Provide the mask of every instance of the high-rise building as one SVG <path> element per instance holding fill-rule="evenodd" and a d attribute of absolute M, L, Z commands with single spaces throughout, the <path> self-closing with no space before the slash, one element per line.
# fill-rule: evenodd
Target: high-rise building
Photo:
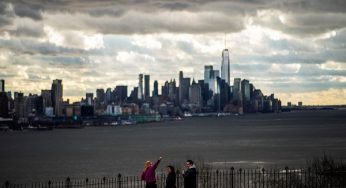
<path fill-rule="evenodd" d="M 228 49 L 224 49 L 222 52 L 222 56 L 221 69 L 221 77 L 226 83 L 230 85 L 231 84 L 230 81 L 230 60 L 229 53 Z"/>
<path fill-rule="evenodd" d="M 100 88 L 102 89 L 97 89 L 96 92 L 96 102 L 98 106 L 102 104 L 104 104 L 105 100 L 105 93 L 104 89 Z"/>
<path fill-rule="evenodd" d="M 91 106 L 95 105 L 94 104 L 93 93 L 86 93 L 86 105 Z"/>
<path fill-rule="evenodd" d="M 25 111 L 25 100 L 26 100 L 23 93 L 19 93 L 15 92 L 14 95 L 14 100 L 15 116 L 17 118 L 24 118 L 26 116 Z"/>
<path fill-rule="evenodd" d="M 229 84 L 227 84 L 225 80 L 220 78 L 221 77 L 217 77 L 217 86 L 218 96 L 217 103 L 218 101 L 217 108 L 218 106 L 218 111 L 223 111 L 224 108 L 227 103 L 228 105 L 230 98 L 230 89 L 231 91 Z"/>
<path fill-rule="evenodd" d="M 107 104 L 111 103 L 112 99 L 112 89 L 111 88 L 107 88 L 105 95 L 105 99 Z"/>
<path fill-rule="evenodd" d="M 52 86 L 51 89 L 52 103 L 54 110 L 54 115 L 56 116 L 60 116 L 62 115 L 63 107 L 63 89 L 62 80 L 61 80 L 55 79 L 57 80 L 53 80 Z"/>
<path fill-rule="evenodd" d="M 154 82 L 154 87 L 152 95 L 154 96 L 158 96 L 158 82 L 156 79 Z"/>
<path fill-rule="evenodd" d="M 137 98 L 140 100 L 143 100 L 143 74 L 139 74 L 138 90 L 138 94 Z"/>
<path fill-rule="evenodd" d="M 135 101 L 138 100 L 138 87 L 134 87 L 133 90 L 130 95 L 130 98 Z"/>
<path fill-rule="evenodd" d="M 172 79 L 168 84 L 168 96 L 171 102 L 175 104 L 176 106 L 179 102 L 179 98 L 178 97 L 179 93 L 178 92 L 178 88 L 176 86 L 176 82 L 174 78 L 172 82 Z"/>
<path fill-rule="evenodd" d="M 243 108 L 244 112 L 249 112 L 250 110 L 250 102 L 251 98 L 250 85 L 249 80 L 244 79 L 244 80 L 241 81 L 241 86 L 242 100 Z"/>
<path fill-rule="evenodd" d="M 0 93 L 0 117 L 7 118 L 8 116 L 9 107 L 8 102 L 9 101 L 8 98 L 7 93 L 6 93 L 2 91 Z"/>
<path fill-rule="evenodd" d="M 202 100 L 203 102 L 202 95 L 202 91 L 200 85 L 198 84 L 193 80 L 193 81 L 190 87 L 189 88 L 189 103 L 192 104 L 193 104 L 199 107 L 202 107 Z"/>
<path fill-rule="evenodd" d="M 167 80 L 165 83 L 161 88 L 161 94 L 163 98 L 167 99 L 169 95 L 169 83 Z"/>
<path fill-rule="evenodd" d="M 26 116 L 30 116 L 32 114 L 43 114 L 43 105 L 42 98 L 35 94 L 34 95 L 30 94 L 26 97 L 25 104 L 25 114 Z"/>
<path fill-rule="evenodd" d="M 203 106 L 206 105 L 207 101 L 210 99 L 210 95 L 209 84 L 204 82 L 204 80 L 199 80 L 198 83 L 199 84 L 201 89 L 203 102 Z"/>
<path fill-rule="evenodd" d="M 179 103 L 182 104 L 185 102 L 188 103 L 189 99 L 189 92 L 190 82 L 190 78 L 185 78 L 183 77 L 183 73 L 181 70 L 179 73 Z"/>
<path fill-rule="evenodd" d="M 250 101 L 251 97 L 250 99 L 251 96 L 250 95 L 250 85 L 249 80 L 244 79 L 241 81 L 241 85 L 242 97 L 244 101 Z"/>
<path fill-rule="evenodd" d="M 242 101 L 241 88 L 241 79 L 239 78 L 234 78 L 233 89 L 233 100 L 236 101 Z"/>
<path fill-rule="evenodd" d="M 0 92 L 5 92 L 5 80 L 0 80 Z"/>
<path fill-rule="evenodd" d="M 118 85 L 120 86 L 116 86 L 115 91 L 115 97 L 117 102 L 119 103 L 124 102 L 127 98 L 128 93 L 127 90 L 128 90 L 127 86 L 123 85 Z"/>
<path fill-rule="evenodd" d="M 210 76 L 211 78 L 211 73 L 213 70 L 213 66 L 211 65 L 206 65 L 204 68 L 204 83 L 205 83 L 209 84 Z"/>
<path fill-rule="evenodd" d="M 218 70 L 211 70 L 210 74 L 209 85 L 210 89 L 213 93 L 214 94 L 218 94 L 219 92 L 217 86 L 217 78 L 220 77 L 220 71 Z"/>
<path fill-rule="evenodd" d="M 51 90 L 41 90 L 42 104 L 43 102 L 42 107 L 44 112 L 46 108 L 51 107 L 52 107 L 52 99 Z"/>
<path fill-rule="evenodd" d="M 144 75 L 144 99 L 147 99 L 145 100 L 149 99 L 150 95 L 150 75 Z"/>

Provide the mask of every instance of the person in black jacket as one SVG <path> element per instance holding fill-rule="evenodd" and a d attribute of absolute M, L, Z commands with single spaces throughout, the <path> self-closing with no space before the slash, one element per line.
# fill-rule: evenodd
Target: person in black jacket
<path fill-rule="evenodd" d="M 166 183 L 165 188 L 176 188 L 176 175 L 175 170 L 173 166 L 169 165 L 166 169 L 167 173 Z"/>
<path fill-rule="evenodd" d="M 187 159 L 186 164 L 187 169 L 183 175 L 184 179 L 184 188 L 196 188 L 197 186 L 197 175 L 196 166 L 194 165 L 192 160 L 188 160 Z"/>

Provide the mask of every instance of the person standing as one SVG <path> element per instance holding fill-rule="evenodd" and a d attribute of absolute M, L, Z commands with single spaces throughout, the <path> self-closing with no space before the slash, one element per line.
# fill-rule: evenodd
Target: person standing
<path fill-rule="evenodd" d="M 184 179 L 184 188 L 196 188 L 197 186 L 197 174 L 196 167 L 193 162 L 192 160 L 187 160 L 185 165 L 187 169 L 183 175 Z"/>
<path fill-rule="evenodd" d="M 165 188 L 176 188 L 176 175 L 175 170 L 173 166 L 169 165 L 166 169 L 167 175 L 166 181 Z"/>
<path fill-rule="evenodd" d="M 145 164 L 145 166 L 141 176 L 141 179 L 146 182 L 146 188 L 157 188 L 156 181 L 156 168 L 157 168 L 159 164 L 162 159 L 162 157 L 160 157 L 158 161 L 154 164 L 151 161 L 147 161 Z"/>

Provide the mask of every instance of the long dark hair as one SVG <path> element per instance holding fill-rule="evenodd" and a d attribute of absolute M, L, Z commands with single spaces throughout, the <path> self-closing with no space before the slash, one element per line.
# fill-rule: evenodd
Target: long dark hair
<path fill-rule="evenodd" d="M 175 169 L 172 165 L 168 165 L 167 168 L 169 168 L 171 172 L 169 173 L 175 175 L 176 175 Z"/>

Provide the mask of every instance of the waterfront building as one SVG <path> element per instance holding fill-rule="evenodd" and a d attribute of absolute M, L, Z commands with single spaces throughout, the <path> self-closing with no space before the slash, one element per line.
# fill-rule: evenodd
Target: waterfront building
<path fill-rule="evenodd" d="M 200 85 L 195 82 L 195 81 L 194 79 L 190 87 L 189 88 L 189 104 L 192 104 L 198 107 L 202 107 L 202 100 L 203 102 L 202 95 L 202 91 Z"/>
<path fill-rule="evenodd" d="M 128 96 L 128 91 L 127 93 L 128 89 L 127 86 L 123 85 L 118 85 L 120 86 L 116 86 L 115 91 L 115 100 L 117 103 L 121 103 L 125 101 L 126 101 L 126 100 Z"/>
<path fill-rule="evenodd" d="M 150 75 L 144 75 L 144 99 L 147 100 L 150 98 Z"/>
<path fill-rule="evenodd" d="M 107 108 L 105 114 L 108 115 L 116 116 L 117 115 L 121 115 L 122 113 L 122 109 L 120 105 L 110 104 L 112 105 L 107 105 Z"/>
<path fill-rule="evenodd" d="M 179 76 L 179 103 L 180 105 L 185 104 L 187 104 L 189 100 L 189 92 L 190 82 L 190 78 L 185 78 L 183 77 L 183 73 L 184 72 L 180 71 Z"/>
<path fill-rule="evenodd" d="M 26 117 L 25 110 L 25 101 L 26 99 L 23 93 L 19 92 L 15 92 L 14 95 L 14 103 L 15 113 L 15 117 L 19 119 L 22 118 Z"/>
<path fill-rule="evenodd" d="M 5 80 L 0 80 L 0 92 L 5 92 Z"/>
<path fill-rule="evenodd" d="M 137 95 L 138 100 L 143 100 L 143 74 L 139 74 L 139 76 L 138 80 L 139 78 L 138 83 L 138 97 Z"/>
<path fill-rule="evenodd" d="M 90 106 L 94 106 L 94 102 L 93 93 L 86 93 L 86 97 L 85 101 L 87 101 L 85 103 Z"/>
<path fill-rule="evenodd" d="M 97 89 L 96 92 L 96 102 L 97 106 L 99 106 L 103 104 L 104 104 L 105 100 L 105 93 L 104 89 L 100 88 L 102 89 Z"/>
<path fill-rule="evenodd" d="M 158 82 L 156 79 L 154 82 L 154 87 L 153 91 L 152 96 L 158 96 Z"/>
<path fill-rule="evenodd" d="M 8 106 L 9 102 L 8 97 L 6 92 L 2 91 L 0 93 L 0 117 L 5 118 L 7 118 L 9 113 L 9 104 Z"/>
<path fill-rule="evenodd" d="M 63 107 L 62 108 L 63 98 L 63 89 L 62 80 L 57 79 L 53 81 L 51 89 L 52 105 L 54 109 L 54 115 L 58 117 L 62 115 Z"/>

